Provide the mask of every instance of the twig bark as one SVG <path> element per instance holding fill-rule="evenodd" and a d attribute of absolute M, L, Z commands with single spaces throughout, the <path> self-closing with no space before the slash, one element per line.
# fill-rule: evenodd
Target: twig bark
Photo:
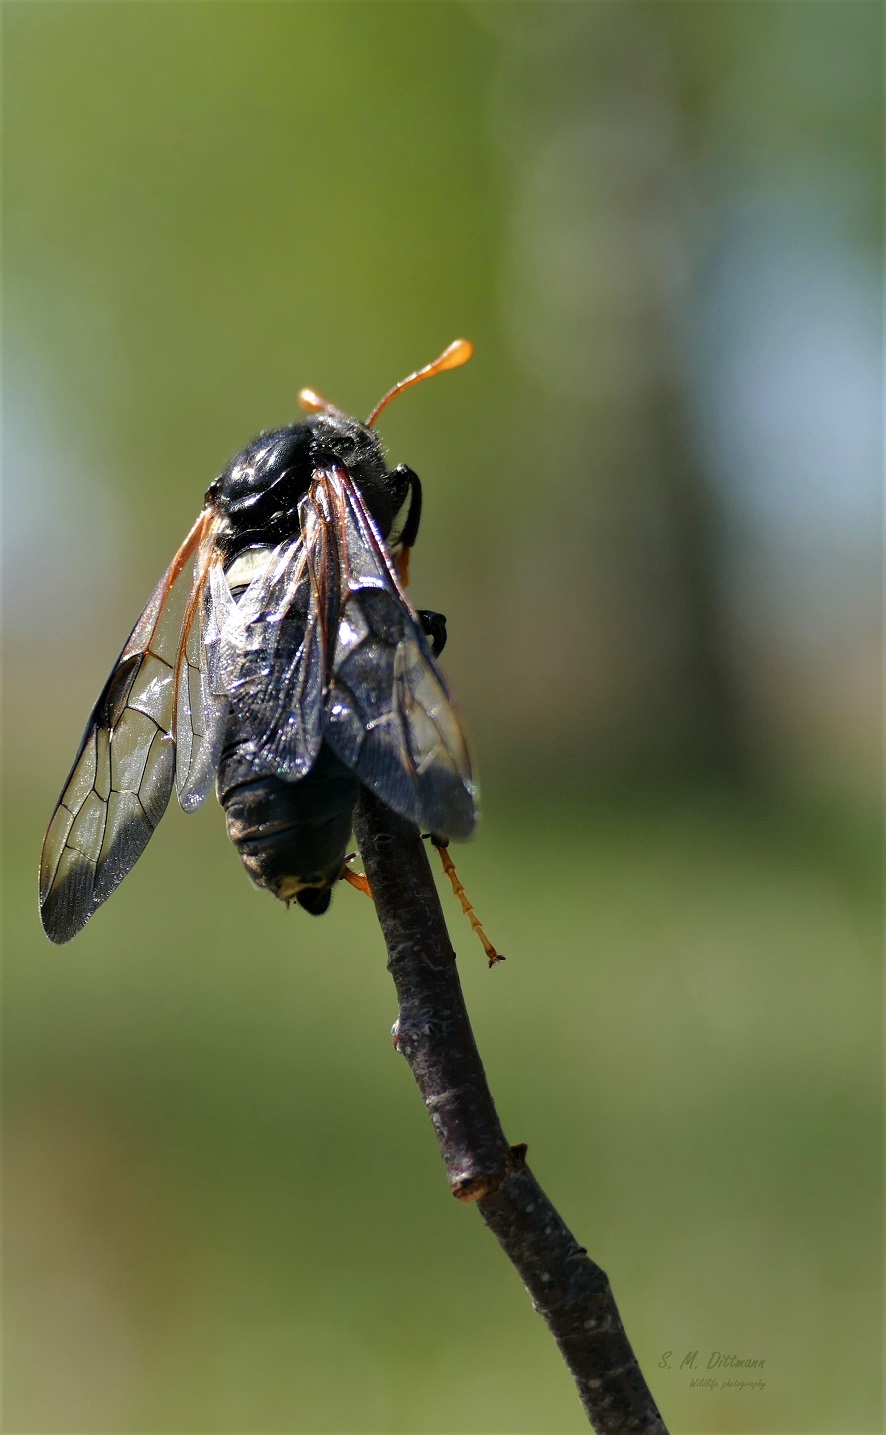
<path fill-rule="evenodd" d="M 628 1341 L 606 1276 L 576 1241 L 525 1164 L 525 1146 L 509 1146 L 501 1127 L 469 1021 L 451 945 L 427 855 L 417 830 L 365 790 L 358 804 L 355 829 L 389 955 L 388 964 L 401 1006 L 394 1042 L 408 1062 L 431 1117 L 453 1195 L 474 1203 L 515 1267 L 550 1330 L 577 1385 L 583 1407 L 597 1435 L 668 1435 Z"/>

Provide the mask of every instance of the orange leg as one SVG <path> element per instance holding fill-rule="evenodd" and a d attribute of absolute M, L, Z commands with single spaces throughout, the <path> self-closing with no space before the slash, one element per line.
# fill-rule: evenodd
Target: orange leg
<path fill-rule="evenodd" d="M 354 871 L 345 864 L 340 875 L 340 879 L 345 881 L 350 885 L 363 893 L 371 899 L 372 895 L 371 887 L 368 879 L 365 873 L 359 873 Z M 346 862 L 352 860 L 352 858 L 347 858 Z"/>
<path fill-rule="evenodd" d="M 490 967 L 505 959 L 490 942 L 457 874 L 456 869 L 445 842 L 432 836 L 431 841 L 438 851 L 446 874 L 450 881 L 454 893 L 480 940 L 486 953 Z"/>
<path fill-rule="evenodd" d="M 403 545 L 398 551 L 395 558 L 395 566 L 401 583 L 404 589 L 408 586 L 409 580 L 409 562 L 411 550 L 408 546 Z"/>

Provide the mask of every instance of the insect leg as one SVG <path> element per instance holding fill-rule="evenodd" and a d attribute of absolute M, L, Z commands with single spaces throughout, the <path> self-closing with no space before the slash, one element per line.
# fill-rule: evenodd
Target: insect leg
<path fill-rule="evenodd" d="M 506 958 L 497 951 L 489 940 L 456 872 L 455 865 L 448 851 L 448 842 L 431 834 L 431 842 L 438 851 L 446 874 L 450 881 L 454 893 L 484 947 L 490 968 Z"/>
<path fill-rule="evenodd" d="M 353 853 L 346 857 L 344 865 L 340 874 L 340 880 L 343 880 L 372 899 L 372 893 L 368 878 L 365 873 L 358 873 L 347 865 L 354 860 L 357 854 Z"/>
<path fill-rule="evenodd" d="M 425 610 L 419 610 L 417 615 L 423 632 L 430 640 L 431 651 L 435 658 L 439 656 L 445 646 L 447 639 L 446 619 L 444 615 L 433 611 Z"/>

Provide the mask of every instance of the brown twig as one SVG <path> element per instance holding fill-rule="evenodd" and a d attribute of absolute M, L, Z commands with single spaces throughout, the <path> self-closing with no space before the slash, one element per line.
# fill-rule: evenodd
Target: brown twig
<path fill-rule="evenodd" d="M 474 1201 L 514 1266 L 548 1326 L 577 1385 L 582 1404 L 597 1435 L 668 1435 L 628 1341 L 606 1276 L 574 1238 L 525 1164 L 525 1146 L 509 1146 L 497 1115 L 466 1010 L 455 959 L 425 849 L 416 829 L 364 790 L 357 808 L 355 829 L 389 955 L 388 967 L 396 986 L 400 1009 L 394 1043 L 408 1062 L 431 1117 L 453 1194 L 465 1203 Z"/>

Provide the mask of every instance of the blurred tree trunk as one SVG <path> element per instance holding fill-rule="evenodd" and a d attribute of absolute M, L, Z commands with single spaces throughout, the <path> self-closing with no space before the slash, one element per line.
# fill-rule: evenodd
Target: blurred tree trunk
<path fill-rule="evenodd" d="M 683 373 L 692 286 L 686 263 L 688 166 L 678 131 L 678 95 L 657 18 L 643 7 L 546 6 L 549 24 L 514 47 L 502 79 L 495 117 L 508 153 L 525 157 L 514 175 L 503 312 L 519 363 L 533 386 L 534 423 L 516 437 L 511 459 L 530 501 L 513 505 L 509 546 L 521 571 L 502 586 L 524 595 L 525 611 L 504 621 L 513 669 L 535 675 L 517 700 L 523 733 L 559 731 L 572 765 L 666 773 L 676 766 L 738 774 L 745 765 L 736 677 L 722 591 L 720 516 L 692 449 Z"/>

